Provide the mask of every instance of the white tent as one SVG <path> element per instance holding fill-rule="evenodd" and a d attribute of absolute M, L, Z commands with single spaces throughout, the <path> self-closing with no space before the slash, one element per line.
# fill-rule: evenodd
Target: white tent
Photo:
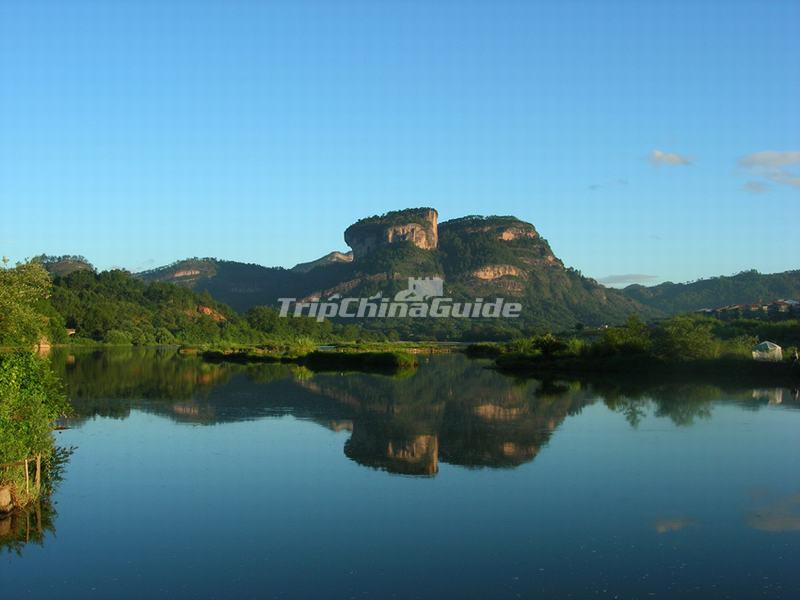
<path fill-rule="evenodd" d="M 769 341 L 764 341 L 754 346 L 752 352 L 753 359 L 759 361 L 772 361 L 776 362 L 782 360 L 782 348 L 778 345 Z"/>

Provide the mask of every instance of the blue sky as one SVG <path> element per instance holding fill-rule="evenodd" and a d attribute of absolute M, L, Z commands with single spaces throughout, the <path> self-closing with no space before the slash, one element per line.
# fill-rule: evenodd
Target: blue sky
<path fill-rule="evenodd" d="M 42 253 L 82 253 L 99 267 L 148 268 L 192 255 L 287 266 L 345 247 L 342 230 L 356 218 L 403 207 L 433 205 L 444 220 L 468 214 L 512 214 L 533 223 L 566 263 L 596 278 L 682 281 L 754 268 L 768 273 L 800 267 L 800 168 L 800 3 L 791 1 L 551 2 L 307 2 L 95 1 L 50 2 L 0 0 L 0 252 L 16 260 Z"/>

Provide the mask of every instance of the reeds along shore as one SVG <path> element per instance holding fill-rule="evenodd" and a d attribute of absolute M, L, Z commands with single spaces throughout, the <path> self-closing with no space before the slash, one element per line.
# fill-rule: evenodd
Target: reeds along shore
<path fill-rule="evenodd" d="M 200 352 L 204 360 L 246 363 L 251 362 L 278 362 L 299 364 L 314 370 L 353 370 L 394 372 L 412 369 L 418 365 L 417 353 L 408 348 L 401 349 L 393 347 L 382 349 L 356 346 L 339 349 L 319 349 L 303 353 L 292 351 L 276 351 L 272 349 L 258 348 L 223 350 L 207 350 Z"/>

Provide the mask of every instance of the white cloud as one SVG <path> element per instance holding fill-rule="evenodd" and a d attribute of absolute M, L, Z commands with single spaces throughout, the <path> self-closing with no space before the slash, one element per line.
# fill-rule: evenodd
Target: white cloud
<path fill-rule="evenodd" d="M 650 154 L 649 159 L 651 163 L 656 166 L 687 166 L 692 164 L 692 160 L 688 157 L 676 153 L 661 151 L 663 150 L 655 149 Z"/>
<path fill-rule="evenodd" d="M 744 156 L 739 159 L 739 165 L 750 172 L 776 183 L 800 188 L 800 176 L 786 167 L 800 168 L 800 151 L 761 151 Z"/>
<path fill-rule="evenodd" d="M 769 190 L 769 186 L 765 183 L 758 181 L 749 181 L 742 185 L 744 190 L 752 194 L 760 194 L 765 193 Z"/>

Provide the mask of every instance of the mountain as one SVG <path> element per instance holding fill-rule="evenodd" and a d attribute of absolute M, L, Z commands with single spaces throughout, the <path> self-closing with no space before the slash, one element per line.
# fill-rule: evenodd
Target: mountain
<path fill-rule="evenodd" d="M 361 219 L 346 229 L 344 239 L 352 249 L 351 253 L 333 252 L 318 260 L 300 264 L 292 269 L 273 268 L 213 259 L 189 259 L 139 274 L 145 280 L 178 283 L 198 291 L 206 290 L 215 298 L 241 311 L 260 304 L 275 305 L 281 297 L 307 299 L 341 294 L 356 297 L 372 296 L 377 293 L 390 296 L 407 287 L 409 277 L 442 277 L 445 281 L 445 295 L 460 301 L 501 297 L 523 305 L 521 317 L 512 323 L 502 323 L 498 320 L 402 319 L 399 328 L 403 335 L 414 335 L 422 331 L 442 337 L 461 336 L 470 329 L 475 337 L 498 335 L 521 329 L 569 328 L 581 323 L 596 325 L 623 321 L 631 312 L 657 317 L 657 312 L 624 295 L 621 291 L 607 288 L 565 266 L 531 224 L 510 216 L 470 216 L 439 223 L 436 209 L 426 207 L 396 211 Z M 374 320 L 364 326 L 381 328 L 381 321 Z"/>
<path fill-rule="evenodd" d="M 682 284 L 666 283 L 651 287 L 633 285 L 621 290 L 608 288 L 564 265 L 533 225 L 512 216 L 468 216 L 439 223 L 436 209 L 429 207 L 395 211 L 362 219 L 347 228 L 343 237 L 351 252 L 335 251 L 319 259 L 285 269 L 206 258 L 192 258 L 136 275 L 144 280 L 176 283 L 198 291 L 208 291 L 214 298 L 242 312 L 256 305 L 277 305 L 279 298 L 322 299 L 337 294 L 353 297 L 391 296 L 407 287 L 409 277 L 443 277 L 445 295 L 461 302 L 500 297 L 523 304 L 520 319 L 365 319 L 360 324 L 369 329 L 398 331 L 400 336 L 419 337 L 490 339 L 516 332 L 574 328 L 580 324 L 592 326 L 618 323 L 634 312 L 647 319 L 723 305 L 800 297 L 800 271 L 766 275 L 754 271 Z"/>
<path fill-rule="evenodd" d="M 779 299 L 800 299 L 800 270 L 771 274 L 764 274 L 751 270 L 734 275 L 711 278 L 688 283 L 677 283 L 668 282 L 649 287 L 638 285 L 632 285 L 621 290 L 625 296 L 656 311 L 671 314 L 693 311 L 705 308 L 713 308 L 736 304 L 747 304 L 767 302 Z"/>

